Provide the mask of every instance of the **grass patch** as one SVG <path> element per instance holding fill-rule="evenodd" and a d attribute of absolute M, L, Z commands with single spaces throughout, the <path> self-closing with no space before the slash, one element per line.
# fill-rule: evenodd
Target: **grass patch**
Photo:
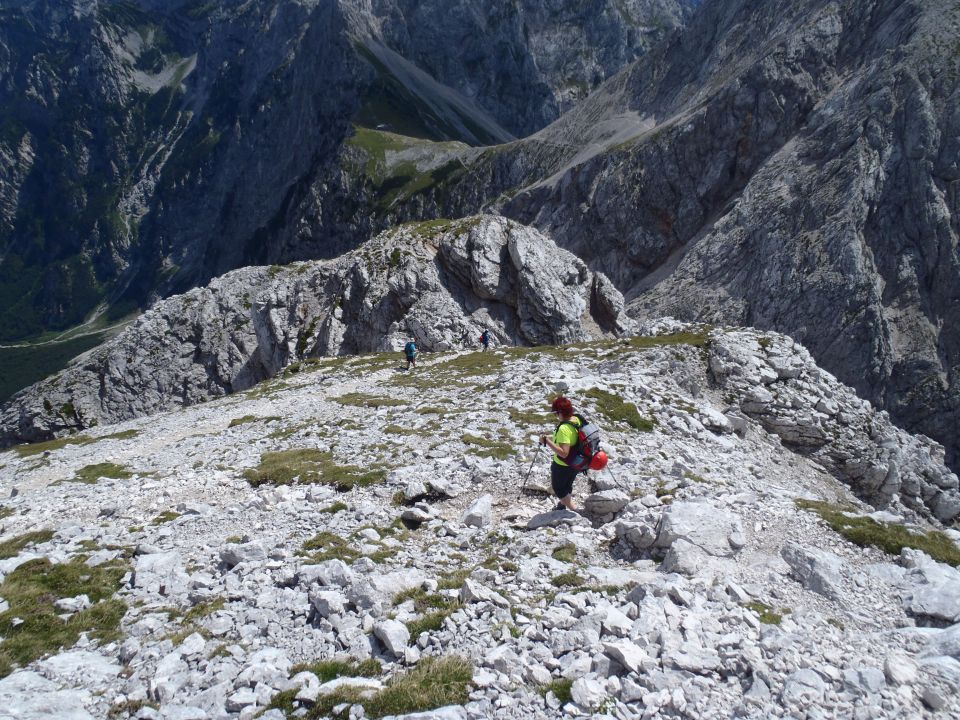
<path fill-rule="evenodd" d="M 596 401 L 597 412 L 611 421 L 624 423 L 637 430 L 648 432 L 653 430 L 656 422 L 653 418 L 644 418 L 638 411 L 635 404 L 625 401 L 617 395 L 598 388 L 592 388 L 585 391 L 584 395 Z"/>
<path fill-rule="evenodd" d="M 383 470 L 365 470 L 353 465 L 340 466 L 334 463 L 332 453 L 311 449 L 293 449 L 277 452 L 262 453 L 260 465 L 256 468 L 246 470 L 243 475 L 252 486 L 257 487 L 264 484 L 287 485 L 296 482 L 303 484 L 315 483 L 332 485 L 339 491 L 347 491 L 356 486 L 369 486 L 383 481 L 386 475 Z"/>
<path fill-rule="evenodd" d="M 552 578 L 551 583 L 558 587 L 574 587 L 581 586 L 584 582 L 584 578 L 573 572 L 567 572 Z"/>
<path fill-rule="evenodd" d="M 490 457 L 502 460 L 507 458 L 515 453 L 515 449 L 513 445 L 503 442 L 494 440 L 470 434 L 463 434 L 461 439 L 466 445 L 472 446 L 469 450 L 470 453 L 481 457 Z"/>
<path fill-rule="evenodd" d="M 312 663 L 299 664 L 292 667 L 290 673 L 291 677 L 300 672 L 310 672 L 317 676 L 321 684 L 340 677 L 362 677 L 375 678 L 382 674 L 382 665 L 377 659 L 368 659 L 360 662 L 353 660 L 323 660 Z"/>
<path fill-rule="evenodd" d="M 12 516 L 17 513 L 14 509 L 6 506 L 0 506 L 0 520 L 2 520 Z"/>
<path fill-rule="evenodd" d="M 338 501 L 327 507 L 321 509 L 319 512 L 329 514 L 334 514 L 348 509 L 348 506 L 344 503 Z"/>
<path fill-rule="evenodd" d="M 153 519 L 151 522 L 152 525 L 158 525 L 170 522 L 180 517 L 180 513 L 173 511 L 165 511 Z"/>
<path fill-rule="evenodd" d="M 470 576 L 472 569 L 463 568 L 458 570 L 444 573 L 443 577 L 438 580 L 438 590 L 458 590 L 462 587 L 465 580 Z"/>
<path fill-rule="evenodd" d="M 429 593 L 419 587 L 409 589 L 396 594 L 393 599 L 394 606 L 413 599 L 416 612 L 421 613 L 439 609 L 449 609 L 457 606 L 457 601 L 448 597 L 442 595 Z"/>
<path fill-rule="evenodd" d="M 422 428 L 403 426 L 395 424 L 390 424 L 383 428 L 382 433 L 392 435 L 419 435 L 423 432 Z"/>
<path fill-rule="evenodd" d="M 764 624 L 779 625 L 781 622 L 784 614 L 788 614 L 791 610 L 787 609 L 783 609 L 776 611 L 770 606 L 758 601 L 746 603 L 745 607 L 757 613 L 759 617 L 760 622 Z"/>
<path fill-rule="evenodd" d="M 425 406 L 415 410 L 419 414 L 430 414 L 445 415 L 452 412 L 449 408 L 445 408 L 433 406 Z"/>
<path fill-rule="evenodd" d="M 0 594 L 10 605 L 10 609 L 0 615 L 0 677 L 5 677 L 17 668 L 76 643 L 82 633 L 105 642 L 118 639 L 120 622 L 126 611 L 126 606 L 122 601 L 110 598 L 120 587 L 129 565 L 117 560 L 91 569 L 78 559 L 68 563 L 53 564 L 44 558 L 25 563 L 8 575 L 0 586 Z M 83 594 L 88 595 L 91 607 L 73 614 L 64 620 L 58 616 L 62 612 L 53 605 L 58 599 L 74 597 Z"/>
<path fill-rule="evenodd" d="M 184 618 L 187 622 L 193 622 L 201 618 L 206 617 L 224 608 L 225 602 L 225 598 L 219 597 L 212 600 L 198 603 L 185 613 Z"/>
<path fill-rule="evenodd" d="M 349 541 L 331 532 L 323 531 L 306 541 L 298 554 L 308 557 L 313 563 L 317 563 L 332 559 L 339 559 L 349 563 L 359 558 L 361 554 Z"/>
<path fill-rule="evenodd" d="M 281 420 L 282 418 L 278 416 L 259 417 L 252 415 L 246 415 L 244 416 L 232 419 L 228 425 L 228 428 L 250 423 L 259 422 L 267 422 L 275 420 Z"/>
<path fill-rule="evenodd" d="M 542 693 L 545 697 L 550 691 L 563 704 L 569 703 L 572 699 L 571 687 L 572 689 L 573 679 L 562 678 L 553 681 L 542 688 Z"/>
<path fill-rule="evenodd" d="M 577 553 L 576 546 L 571 543 L 567 543 L 556 548 L 552 553 L 553 558 L 567 563 L 572 562 L 575 558 Z"/>
<path fill-rule="evenodd" d="M 101 478 L 112 479 L 129 479 L 134 475 L 122 465 L 106 462 L 86 466 L 79 470 L 73 478 L 71 482 L 78 482 L 86 484 L 96 484 Z"/>
<path fill-rule="evenodd" d="M 478 352 L 462 354 L 436 364 L 433 368 L 434 372 L 451 373 L 461 376 L 482 376 L 496 374 L 503 369 L 503 355 L 493 352 Z"/>
<path fill-rule="evenodd" d="M 462 705 L 468 702 L 473 672 L 472 664 L 466 659 L 455 655 L 441 658 L 424 657 L 416 667 L 396 675 L 388 681 L 387 687 L 364 699 L 356 689 L 344 689 L 331 694 L 321 696 L 304 717 L 312 720 L 331 716 L 335 707 L 342 703 L 359 703 L 364 707 L 367 717 L 373 718 L 427 711 L 450 705 Z M 281 692 L 274 697 L 269 707 L 281 709 L 290 716 L 295 712 L 294 701 L 297 690 Z"/>
<path fill-rule="evenodd" d="M 826 502 L 798 499 L 794 501 L 798 508 L 814 512 L 818 515 L 834 530 L 850 541 L 861 546 L 873 546 L 891 555 L 899 555 L 904 548 L 920 549 L 934 559 L 955 566 L 960 566 L 960 549 L 947 535 L 939 531 L 913 532 L 903 525 L 892 523 L 883 523 L 867 517 L 852 517 L 844 513 L 855 509 Z"/>
<path fill-rule="evenodd" d="M 510 418 L 516 425 L 524 427 L 548 425 L 552 423 L 552 417 L 543 412 L 535 411 L 523 411 L 512 407 L 508 409 L 508 414 Z"/>
<path fill-rule="evenodd" d="M 0 543 L 0 559 L 7 559 L 17 556 L 23 549 L 32 544 L 39 544 L 47 542 L 52 539 L 54 532 L 49 530 L 44 530 L 27 533 L 10 539 Z M 1 593 L 0 597 L 4 597 Z"/>
<path fill-rule="evenodd" d="M 409 404 L 408 401 L 396 398 L 380 397 L 358 392 L 356 393 L 348 393 L 331 399 L 343 405 L 369 408 L 390 407 L 404 406 Z"/>
<path fill-rule="evenodd" d="M 410 633 L 412 639 L 418 638 L 421 633 L 437 631 L 441 629 L 445 620 L 453 613 L 454 608 L 442 609 L 427 613 L 420 618 L 407 622 L 406 625 Z"/>
<path fill-rule="evenodd" d="M 20 457 L 29 457 L 56 450 L 72 445 L 82 446 L 98 442 L 102 440 L 117 439 L 131 439 L 140 434 L 138 430 L 131 429 L 96 438 L 85 435 L 74 435 L 30 444 L 18 445 L 11 448 Z"/>

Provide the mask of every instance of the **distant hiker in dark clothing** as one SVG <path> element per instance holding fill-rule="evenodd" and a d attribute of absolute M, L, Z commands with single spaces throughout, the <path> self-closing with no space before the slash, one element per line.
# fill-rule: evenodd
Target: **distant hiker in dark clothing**
<path fill-rule="evenodd" d="M 551 480 L 552 488 L 559 501 L 555 510 L 565 509 L 573 511 L 572 492 L 575 477 L 580 471 L 571 468 L 564 461 L 568 456 L 572 447 L 576 444 L 578 437 L 577 429 L 581 424 L 579 418 L 574 416 L 574 409 L 571 402 L 568 398 L 561 396 L 552 401 L 551 409 L 557 416 L 559 423 L 552 438 L 541 436 L 540 443 L 549 447 L 555 452 L 551 465 Z"/>
<path fill-rule="evenodd" d="M 488 329 L 484 329 L 480 337 L 480 341 L 483 347 L 483 351 L 485 351 L 489 348 L 490 340 L 490 334 Z"/>
<path fill-rule="evenodd" d="M 418 349 L 415 341 L 411 339 L 411 340 L 407 342 L 404 348 L 404 351 L 407 362 L 407 371 L 412 367 L 416 368 L 416 359 L 418 355 Z"/>

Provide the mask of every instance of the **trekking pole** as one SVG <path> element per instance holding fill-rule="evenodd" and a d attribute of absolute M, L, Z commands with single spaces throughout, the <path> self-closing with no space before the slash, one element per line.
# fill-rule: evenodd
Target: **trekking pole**
<path fill-rule="evenodd" d="M 609 464 L 603 469 L 606 469 L 614 481 L 617 488 L 621 490 L 625 490 L 624 486 L 620 482 L 616 476 L 610 471 Z"/>
<path fill-rule="evenodd" d="M 534 457 L 526 474 L 518 495 L 518 500 L 522 495 L 526 488 L 528 480 L 533 468 L 536 461 L 538 459 L 541 448 L 542 447 L 538 444 Z"/>

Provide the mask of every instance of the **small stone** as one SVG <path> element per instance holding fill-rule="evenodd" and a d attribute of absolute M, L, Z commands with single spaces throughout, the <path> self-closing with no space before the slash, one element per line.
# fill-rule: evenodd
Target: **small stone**
<path fill-rule="evenodd" d="M 377 622 L 374 626 L 374 634 L 384 645 L 388 651 L 396 657 L 401 658 L 404 656 L 404 652 L 410 641 L 410 635 L 409 631 L 405 625 L 397 621 L 388 619 Z"/>
<path fill-rule="evenodd" d="M 493 499 L 490 494 L 485 494 L 476 500 L 463 514 L 460 521 L 467 526 L 483 527 L 491 524 L 492 518 L 492 505 Z"/>
<path fill-rule="evenodd" d="M 888 681 L 894 685 L 910 685 L 916 683 L 918 676 L 918 671 L 917 664 L 910 658 L 903 654 L 895 653 L 890 655 L 885 659 L 884 666 L 884 672 Z"/>

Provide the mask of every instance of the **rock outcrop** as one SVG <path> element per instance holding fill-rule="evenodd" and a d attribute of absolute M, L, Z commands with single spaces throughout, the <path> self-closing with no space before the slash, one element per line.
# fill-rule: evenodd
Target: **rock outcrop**
<path fill-rule="evenodd" d="M 0 411 L 0 438 L 3 442 L 32 441 L 99 424 L 112 423 L 247 389 L 299 360 L 323 356 L 400 349 L 411 336 L 425 352 L 476 345 L 482 329 L 489 328 L 496 344 L 553 344 L 626 333 L 634 326 L 623 310 L 623 299 L 611 284 L 541 233 L 503 218 L 480 216 L 462 221 L 416 224 L 386 232 L 343 258 L 267 268 L 246 268 L 215 279 L 210 285 L 158 303 L 119 336 L 91 352 L 63 372 L 16 395 Z"/>
<path fill-rule="evenodd" d="M 778 336 L 759 337 L 752 331 L 719 334 L 711 345 L 710 366 L 712 376 L 721 388 L 737 389 L 739 411 L 759 421 L 767 431 L 778 436 L 784 445 L 814 458 L 873 505 L 883 507 L 898 495 L 903 502 L 915 506 L 925 506 L 943 520 L 960 514 L 957 475 L 944 468 L 944 447 L 923 436 L 914 436 L 894 426 L 886 412 L 873 412 L 868 402 L 857 397 L 852 391 L 816 365 L 806 348 L 792 341 L 785 342 Z M 858 407 L 868 412 L 856 413 Z"/>

